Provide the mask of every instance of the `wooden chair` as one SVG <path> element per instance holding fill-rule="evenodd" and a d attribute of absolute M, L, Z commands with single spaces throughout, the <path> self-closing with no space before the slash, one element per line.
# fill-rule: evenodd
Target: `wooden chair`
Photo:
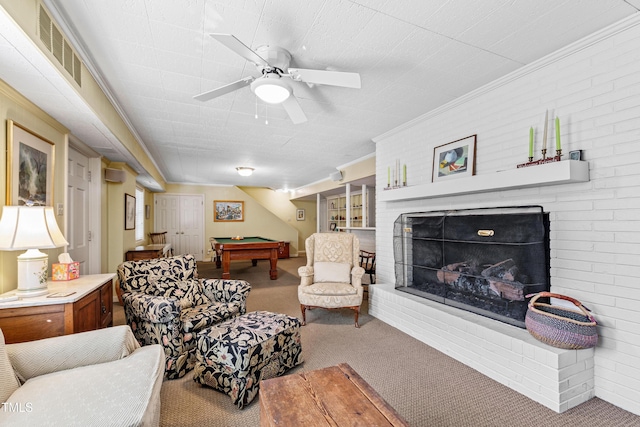
<path fill-rule="evenodd" d="M 167 231 L 163 232 L 149 233 L 149 237 L 151 245 L 152 244 L 166 244 L 166 237 Z"/>
<path fill-rule="evenodd" d="M 371 284 L 375 284 L 375 269 L 376 253 L 363 250 L 360 250 L 359 255 L 359 265 L 365 270 L 365 274 L 369 274 Z"/>
<path fill-rule="evenodd" d="M 165 244 L 167 243 L 166 238 L 167 232 L 165 231 L 166 232 L 161 232 L 149 233 L 149 239 L 151 244 Z M 167 255 L 168 256 L 173 256 L 173 248 L 172 246 Z"/>

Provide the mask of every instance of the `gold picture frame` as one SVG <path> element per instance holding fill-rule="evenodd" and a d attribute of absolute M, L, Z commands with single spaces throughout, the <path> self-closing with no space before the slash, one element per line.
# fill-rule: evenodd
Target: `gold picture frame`
<path fill-rule="evenodd" d="M 244 201 L 218 200 L 214 200 L 214 222 L 243 222 L 245 217 L 244 205 Z"/>
<path fill-rule="evenodd" d="M 471 176 L 475 174 L 476 135 L 473 135 L 445 144 L 435 147 L 433 155 L 433 168 L 432 181 L 435 182 L 442 180 Z"/>
<path fill-rule="evenodd" d="M 48 140 L 32 132 L 25 127 L 11 120 L 7 120 L 7 165 L 6 194 L 6 205 L 21 205 L 32 204 L 36 206 L 53 206 L 53 200 L 55 144 Z"/>

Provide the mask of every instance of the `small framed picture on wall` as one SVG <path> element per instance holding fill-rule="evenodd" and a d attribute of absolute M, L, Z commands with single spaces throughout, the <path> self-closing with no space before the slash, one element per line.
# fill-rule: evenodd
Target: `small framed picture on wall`
<path fill-rule="evenodd" d="M 136 200 L 134 196 L 125 193 L 125 230 L 131 230 L 135 228 Z"/>

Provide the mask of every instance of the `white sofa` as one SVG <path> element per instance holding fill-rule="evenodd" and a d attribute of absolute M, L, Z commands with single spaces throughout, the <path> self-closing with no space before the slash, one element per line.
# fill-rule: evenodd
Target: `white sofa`
<path fill-rule="evenodd" d="M 140 347 L 128 325 L 22 343 L 6 344 L 0 329 L 0 426 L 85 426 L 98 425 L 121 426 L 159 426 L 160 404 L 160 393 L 164 372 L 164 353 L 160 344 Z"/>

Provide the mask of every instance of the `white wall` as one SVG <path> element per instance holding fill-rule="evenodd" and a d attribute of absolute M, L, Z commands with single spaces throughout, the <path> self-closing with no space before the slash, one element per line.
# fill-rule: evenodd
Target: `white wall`
<path fill-rule="evenodd" d="M 635 15 L 442 107 L 375 139 L 377 143 L 376 156 L 377 188 L 381 190 L 386 184 L 387 169 L 396 158 L 407 165 L 409 185 L 431 183 L 433 147 L 477 133 L 477 176 L 514 168 L 527 160 L 529 126 L 536 130 L 535 157 L 539 159 L 545 110 L 549 109 L 549 119 L 560 116 L 563 151 L 583 149 L 583 159 L 589 162 L 591 181 L 584 183 L 399 202 L 376 202 L 377 283 L 394 283 L 392 240 L 393 223 L 400 213 L 488 206 L 541 205 L 551 215 L 551 290 L 578 298 L 593 311 L 599 323 L 600 340 L 595 352 L 595 396 L 640 415 L 640 17 Z M 554 146 L 554 127 L 549 123 L 550 147 Z"/>

